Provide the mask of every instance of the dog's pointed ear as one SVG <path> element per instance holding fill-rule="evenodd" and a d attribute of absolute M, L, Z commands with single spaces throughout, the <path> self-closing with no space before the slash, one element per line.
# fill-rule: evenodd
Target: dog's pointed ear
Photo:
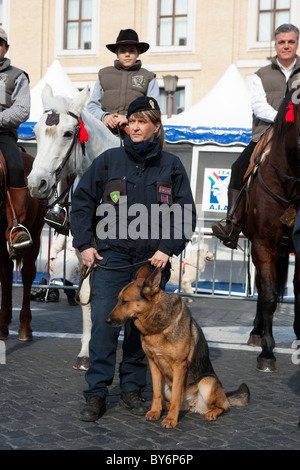
<path fill-rule="evenodd" d="M 147 275 L 148 277 L 149 269 L 149 264 L 145 264 L 147 265 L 143 265 L 136 273 L 134 277 L 134 280 L 139 279 L 146 279 Z"/>
<path fill-rule="evenodd" d="M 161 270 L 160 268 L 156 268 L 151 274 L 150 276 L 145 279 L 142 290 L 142 295 L 143 295 L 148 299 L 150 300 L 152 296 L 153 296 L 159 292 L 161 279 Z"/>

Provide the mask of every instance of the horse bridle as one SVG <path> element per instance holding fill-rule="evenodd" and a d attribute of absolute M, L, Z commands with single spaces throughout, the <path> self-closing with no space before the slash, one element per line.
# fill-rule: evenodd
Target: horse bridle
<path fill-rule="evenodd" d="M 262 155 L 260 151 L 259 160 L 257 164 L 258 168 L 258 178 L 261 185 L 265 190 L 269 194 L 280 204 L 286 209 L 286 208 L 290 206 L 294 206 L 300 197 L 300 193 L 294 197 L 291 197 L 294 191 L 296 184 L 300 182 L 300 178 L 296 177 L 290 176 L 284 173 L 280 173 L 277 167 L 273 163 L 269 162 L 268 163 L 275 171 L 278 176 L 281 175 L 284 179 L 295 182 L 290 193 L 290 199 L 286 199 L 273 192 L 266 184 L 263 179 L 261 172 L 260 159 Z M 299 130 L 296 119 L 294 123 L 296 134 L 296 142 L 297 153 L 300 154 L 300 135 Z M 297 173 L 300 174 L 300 168 Z"/>
<path fill-rule="evenodd" d="M 78 122 L 75 128 L 70 146 L 65 156 L 60 164 L 54 173 L 55 179 L 55 187 L 54 192 L 56 193 L 58 183 L 58 179 L 69 159 L 77 142 L 80 128 L 79 117 L 70 111 L 65 114 L 67 114 L 74 118 Z M 61 203 L 65 203 L 67 197 L 77 175 L 72 175 L 64 192 L 59 196 L 56 195 L 55 201 L 46 207 L 49 209 L 53 208 L 56 204 Z M 56 113 L 52 110 L 45 110 L 44 114 L 51 113 L 49 112 Z M 83 142 L 81 145 L 85 155 L 85 145 Z"/>

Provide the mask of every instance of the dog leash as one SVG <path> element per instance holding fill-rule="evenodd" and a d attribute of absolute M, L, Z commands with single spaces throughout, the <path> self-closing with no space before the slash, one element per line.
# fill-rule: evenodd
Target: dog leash
<path fill-rule="evenodd" d="M 95 263 L 90 267 L 83 265 L 81 269 L 80 276 L 80 281 L 77 289 L 75 293 L 74 298 L 77 304 L 83 306 L 85 306 L 89 304 L 91 300 L 93 282 L 94 280 L 95 270 L 100 267 L 102 269 L 111 270 L 115 270 L 126 269 L 132 267 L 149 263 L 149 261 L 140 261 L 135 263 L 127 265 L 114 267 L 106 266 L 99 264 L 95 264 Z M 88 301 L 86 303 L 82 303 L 79 299 L 79 295 L 83 282 L 88 276 L 92 276 L 90 278 L 90 293 Z"/>

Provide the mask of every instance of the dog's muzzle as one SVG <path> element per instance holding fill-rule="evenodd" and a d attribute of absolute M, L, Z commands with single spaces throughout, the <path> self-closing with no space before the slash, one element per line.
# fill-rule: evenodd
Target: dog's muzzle
<path fill-rule="evenodd" d="M 123 323 L 122 321 L 118 320 L 112 319 L 110 315 L 109 315 L 106 320 L 106 323 L 111 326 L 113 327 L 117 327 L 122 325 Z"/>

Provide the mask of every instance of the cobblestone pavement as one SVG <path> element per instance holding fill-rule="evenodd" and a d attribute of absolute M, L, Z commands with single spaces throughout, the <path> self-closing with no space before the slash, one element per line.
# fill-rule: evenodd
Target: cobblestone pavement
<path fill-rule="evenodd" d="M 116 459 L 119 451 L 128 451 L 128 455 L 139 455 L 144 449 L 155 455 L 161 450 L 164 454 L 193 455 L 198 450 L 300 450 L 300 429 L 298 425 L 300 413 L 300 363 L 292 360 L 291 344 L 294 338 L 292 330 L 293 316 L 293 304 L 283 304 L 275 316 L 274 325 L 279 338 L 277 342 L 277 360 L 278 372 L 273 374 L 259 373 L 255 367 L 258 352 L 247 347 L 245 343 L 228 340 L 228 335 L 250 332 L 255 310 L 255 301 L 229 299 L 197 298 L 190 305 L 193 314 L 208 336 L 213 365 L 226 391 L 232 390 L 245 381 L 251 390 L 251 403 L 245 408 L 232 408 L 215 422 L 207 422 L 202 415 L 181 412 L 178 426 L 173 430 L 162 429 L 159 422 L 148 422 L 142 417 L 134 416 L 118 405 L 119 395 L 118 377 L 117 373 L 108 398 L 108 410 L 101 419 L 93 423 L 83 423 L 78 418 L 78 413 L 84 403 L 81 391 L 86 387 L 84 373 L 75 371 L 72 366 L 80 349 L 81 307 L 70 307 L 63 292 L 58 303 L 32 302 L 33 316 L 34 342 L 22 343 L 17 340 L 18 320 L 18 310 L 21 304 L 21 289 L 14 286 L 14 315 L 9 339 L 5 342 L 6 364 L 0 364 L 0 450 L 108 450 Z M 149 374 L 145 397 L 151 401 L 151 378 Z"/>

